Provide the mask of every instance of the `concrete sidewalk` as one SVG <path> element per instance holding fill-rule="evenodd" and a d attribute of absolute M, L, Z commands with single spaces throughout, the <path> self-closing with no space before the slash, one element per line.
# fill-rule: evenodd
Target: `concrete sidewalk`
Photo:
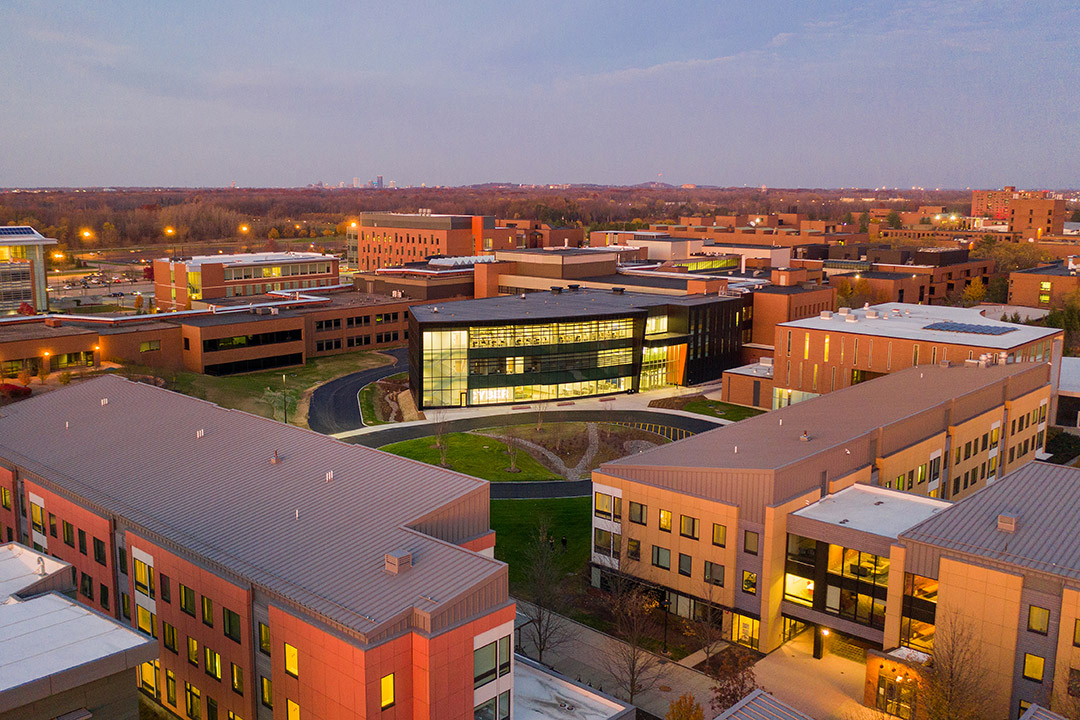
<path fill-rule="evenodd" d="M 620 641 L 613 637 L 567 618 L 560 618 L 569 638 L 561 645 L 545 653 L 543 662 L 563 674 L 621 699 L 628 700 L 617 687 L 613 677 L 605 668 L 605 660 Z M 665 717 L 671 702 L 688 691 L 706 711 L 706 717 L 713 717 L 709 707 L 712 697 L 713 680 L 704 674 L 661 657 L 660 674 L 654 688 L 637 696 L 633 704 L 658 717 Z M 527 656 L 536 659 L 535 647 L 527 640 L 528 632 L 523 630 L 523 642 Z"/>

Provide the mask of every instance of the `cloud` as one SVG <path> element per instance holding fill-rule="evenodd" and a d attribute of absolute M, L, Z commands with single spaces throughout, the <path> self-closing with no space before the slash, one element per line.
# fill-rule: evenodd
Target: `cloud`
<path fill-rule="evenodd" d="M 773 48 L 782 46 L 788 43 L 791 39 L 795 37 L 795 33 L 785 32 L 775 35 L 768 44 L 768 46 Z"/>

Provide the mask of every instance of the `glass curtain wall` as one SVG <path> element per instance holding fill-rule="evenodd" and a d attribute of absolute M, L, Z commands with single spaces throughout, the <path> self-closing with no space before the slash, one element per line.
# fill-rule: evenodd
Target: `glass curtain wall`
<path fill-rule="evenodd" d="M 423 336 L 423 407 L 465 406 L 467 388 L 467 355 L 469 334 L 467 330 L 448 330 L 444 331 L 424 331 Z"/>

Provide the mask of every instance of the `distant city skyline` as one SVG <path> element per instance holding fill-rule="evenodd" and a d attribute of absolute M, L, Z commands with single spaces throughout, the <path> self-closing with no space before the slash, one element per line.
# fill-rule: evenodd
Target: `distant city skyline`
<path fill-rule="evenodd" d="M 399 186 L 507 183 L 632 185 L 642 183 L 785 187 L 1074 188 L 1080 184 L 1080 117 L 1074 90 L 1080 83 L 1077 48 L 1080 8 L 1063 0 L 1032 5 L 1003 2 L 682 3 L 678 5 L 545 3 L 534 6 L 485 2 L 440 6 L 269 2 L 249 7 L 198 2 L 172 6 L 121 1 L 83 6 L 50 6 L 19 0 L 6 4 L 0 38 L 10 60 L 0 66 L 7 110 L 0 115 L 0 187 L 77 186 L 269 187 L 391 179 Z"/>

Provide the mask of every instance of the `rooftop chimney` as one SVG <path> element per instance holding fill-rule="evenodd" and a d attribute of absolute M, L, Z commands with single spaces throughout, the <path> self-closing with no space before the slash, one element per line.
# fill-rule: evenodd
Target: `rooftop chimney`
<path fill-rule="evenodd" d="M 1011 534 L 1017 530 L 1018 518 L 1015 514 L 1003 513 L 998 515 L 997 522 L 997 528 L 999 531 Z"/>
<path fill-rule="evenodd" d="M 389 573 L 396 575 L 402 573 L 412 566 L 412 557 L 411 552 L 401 549 L 385 553 L 384 560 L 385 561 L 384 570 Z"/>

